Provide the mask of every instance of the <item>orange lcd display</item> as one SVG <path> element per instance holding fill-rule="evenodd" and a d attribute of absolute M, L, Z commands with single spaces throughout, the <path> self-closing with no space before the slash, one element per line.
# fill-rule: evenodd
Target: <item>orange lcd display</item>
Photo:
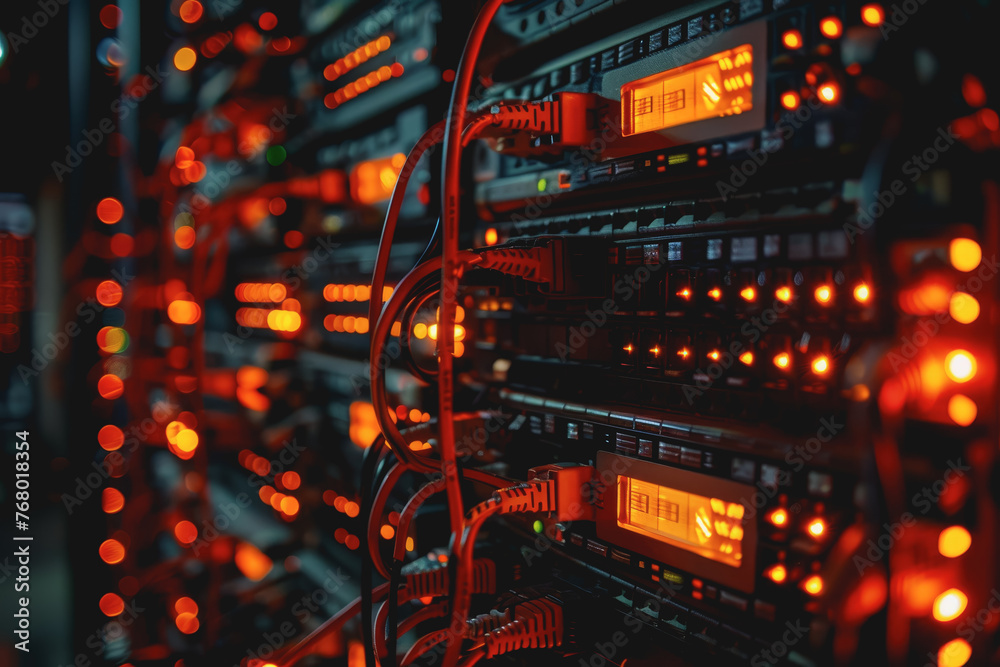
<path fill-rule="evenodd" d="M 743 525 L 744 507 L 740 504 L 690 493 L 625 476 L 618 476 L 618 500 L 617 523 L 619 527 L 686 550 L 733 567 L 740 567 L 743 555 L 742 546 L 744 531 Z"/>
<path fill-rule="evenodd" d="M 706 119 L 742 113 L 753 108 L 752 89 L 753 80 L 752 65 L 753 49 L 751 44 L 744 44 L 676 68 L 625 84 L 621 90 L 623 134 L 627 136 L 660 130 Z"/>

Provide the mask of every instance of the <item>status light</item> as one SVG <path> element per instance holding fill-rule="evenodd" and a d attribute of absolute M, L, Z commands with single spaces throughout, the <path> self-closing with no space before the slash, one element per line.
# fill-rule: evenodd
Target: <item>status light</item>
<path fill-rule="evenodd" d="M 803 47 L 803 39 L 801 33 L 797 30 L 791 29 L 782 34 L 782 42 L 786 48 L 794 50 Z"/>
<path fill-rule="evenodd" d="M 826 38 L 833 39 L 839 38 L 842 34 L 843 28 L 840 19 L 834 16 L 830 16 L 821 20 L 820 25 L 820 31 Z"/>
<path fill-rule="evenodd" d="M 780 353 L 774 357 L 773 361 L 776 366 L 781 369 L 786 369 L 790 364 L 790 355 L 787 353 Z"/>
<path fill-rule="evenodd" d="M 750 351 L 746 351 L 739 356 L 739 360 L 744 364 L 748 366 L 752 365 L 754 360 L 754 354 Z"/>
<path fill-rule="evenodd" d="M 856 286 L 853 293 L 855 300 L 859 303 L 867 303 L 871 297 L 871 289 L 865 284 L 863 283 Z"/>
<path fill-rule="evenodd" d="M 839 87 L 835 84 L 832 83 L 822 84 L 818 90 L 818 94 L 821 100 L 826 103 L 831 104 L 835 103 L 839 97 Z"/>
<path fill-rule="evenodd" d="M 967 663 L 971 656 L 972 652 L 972 647 L 966 640 L 959 638 L 950 641 L 940 647 L 937 654 L 937 661 L 938 667 L 961 667 Z"/>
<path fill-rule="evenodd" d="M 957 424 L 961 426 L 968 426 L 974 422 L 978 413 L 978 408 L 976 403 L 968 397 L 961 394 L 956 394 L 949 399 L 947 409 L 949 417 Z"/>
<path fill-rule="evenodd" d="M 787 110 L 795 110 L 799 105 L 801 100 L 799 94 L 794 91 L 786 91 L 781 96 L 780 100 L 783 107 Z"/>
<path fill-rule="evenodd" d="M 965 350 L 954 350 L 947 355 L 945 361 L 946 371 L 949 377 L 954 381 L 960 383 L 968 382 L 976 375 L 977 367 L 975 357 L 969 352 Z"/>
<path fill-rule="evenodd" d="M 962 292 L 956 292 L 952 294 L 949 305 L 949 312 L 953 319 L 962 324 L 968 324 L 974 322 L 978 317 L 980 313 L 980 305 L 977 299 L 969 294 Z"/>
<path fill-rule="evenodd" d="M 814 296 L 817 302 L 821 304 L 829 304 L 833 297 L 832 288 L 827 285 L 823 285 L 815 289 Z"/>
<path fill-rule="evenodd" d="M 783 583 L 787 578 L 787 570 L 785 566 L 781 564 L 777 564 L 769 568 L 764 575 L 775 583 Z"/>
<path fill-rule="evenodd" d="M 784 286 L 786 287 L 781 287 L 776 290 L 775 295 L 778 300 L 782 302 L 787 303 L 791 301 L 793 297 L 793 293 L 790 287 Z"/>
<path fill-rule="evenodd" d="M 827 356 L 820 356 L 812 361 L 812 369 L 815 374 L 824 374 L 828 372 L 830 368 L 830 362 Z"/>
<path fill-rule="evenodd" d="M 767 517 L 768 521 L 774 525 L 780 527 L 786 525 L 788 521 L 788 515 L 786 509 L 780 508 L 772 511 Z"/>
<path fill-rule="evenodd" d="M 867 26 L 876 27 L 880 25 L 885 20 L 885 10 L 878 4 L 873 3 L 865 5 L 861 8 L 861 16 L 862 20 Z"/>
<path fill-rule="evenodd" d="M 709 290 L 708 294 L 709 298 L 713 299 L 715 301 L 720 301 L 722 297 L 722 293 L 720 289 L 716 287 Z"/>
<path fill-rule="evenodd" d="M 808 533 L 814 537 L 821 537 L 825 533 L 826 525 L 824 520 L 820 518 L 816 518 L 808 524 Z"/>
<path fill-rule="evenodd" d="M 691 294 L 691 290 L 688 288 L 684 288 L 676 293 L 676 296 L 685 300 L 690 300 Z"/>
<path fill-rule="evenodd" d="M 753 302 L 756 298 L 756 292 L 755 288 L 751 287 L 747 287 L 741 290 L 740 295 L 745 301 L 749 302 Z"/>
<path fill-rule="evenodd" d="M 818 575 L 811 575 L 802 582 L 802 589 L 811 595 L 817 596 L 823 591 L 824 585 L 822 577 Z"/>
<path fill-rule="evenodd" d="M 937 621 L 946 622 L 955 619 L 965 610 L 968 602 L 967 596 L 960 590 L 956 588 L 951 588 L 942 593 L 934 600 L 933 607 L 933 616 Z"/>
<path fill-rule="evenodd" d="M 941 531 L 938 540 L 938 549 L 940 554 L 949 558 L 954 558 L 962 555 L 970 548 L 972 539 L 971 535 L 967 529 L 961 526 L 951 526 Z"/>
<path fill-rule="evenodd" d="M 975 240 L 964 238 L 956 238 L 951 241 L 949 245 L 949 259 L 953 267 L 959 271 L 968 272 L 973 270 L 980 264 L 982 257 L 982 251 L 980 246 Z"/>

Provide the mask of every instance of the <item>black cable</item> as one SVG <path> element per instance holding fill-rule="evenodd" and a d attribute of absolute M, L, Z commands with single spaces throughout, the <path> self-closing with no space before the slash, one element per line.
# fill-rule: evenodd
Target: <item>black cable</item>
<path fill-rule="evenodd" d="M 373 609 L 372 579 L 373 575 L 373 565 L 370 553 L 367 557 L 362 559 L 361 578 L 361 618 L 362 636 L 365 652 L 366 667 L 375 667 L 377 663 L 375 655 L 372 629 Z M 364 452 L 361 469 L 361 492 L 360 515 L 365 523 L 366 529 L 372 509 L 373 489 L 376 468 L 385 442 L 384 437 L 380 435 Z"/>
<path fill-rule="evenodd" d="M 389 591 L 386 604 L 389 605 L 387 626 L 388 624 L 387 655 L 384 665 L 394 666 L 397 664 L 398 603 L 398 596 L 401 577 L 402 562 L 393 559 L 391 566 Z"/>

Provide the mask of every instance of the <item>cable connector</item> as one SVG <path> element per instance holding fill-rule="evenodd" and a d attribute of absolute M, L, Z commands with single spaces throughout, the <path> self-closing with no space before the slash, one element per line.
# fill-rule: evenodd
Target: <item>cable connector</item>
<path fill-rule="evenodd" d="M 595 471 L 592 466 L 569 464 L 550 464 L 529 469 L 529 481 L 533 483 L 544 482 L 549 487 L 550 501 L 549 517 L 559 521 L 577 521 L 581 520 L 594 521 L 596 517 L 596 511 L 593 503 L 594 475 Z"/>
<path fill-rule="evenodd" d="M 562 92 L 553 94 L 551 100 L 516 104 L 500 104 L 492 106 L 490 119 L 492 126 L 484 130 L 480 135 L 494 138 L 495 149 L 509 155 L 529 157 L 544 153 L 557 153 L 564 149 L 588 145 L 595 137 L 598 124 L 596 112 L 601 101 L 597 95 L 585 93 Z"/>
<path fill-rule="evenodd" d="M 435 562 L 426 566 L 420 561 L 419 571 L 403 573 L 403 583 L 406 591 L 405 596 L 414 599 L 425 597 L 436 597 L 448 595 L 450 582 L 449 569 L 447 563 Z M 497 589 L 496 566 L 493 560 L 488 558 L 480 558 L 474 560 L 472 579 L 472 594 L 495 594 Z"/>
<path fill-rule="evenodd" d="M 514 620 L 486 634 L 484 643 L 487 659 L 515 650 L 530 648 L 554 648 L 562 645 L 563 637 L 563 608 L 556 602 L 546 597 L 517 605 L 514 609 Z"/>
<path fill-rule="evenodd" d="M 481 259 L 476 268 L 491 269 L 532 282 L 546 285 L 550 293 L 562 292 L 565 287 L 564 255 L 566 246 L 561 238 L 545 238 L 543 243 L 529 247 L 497 246 L 477 251 Z"/>

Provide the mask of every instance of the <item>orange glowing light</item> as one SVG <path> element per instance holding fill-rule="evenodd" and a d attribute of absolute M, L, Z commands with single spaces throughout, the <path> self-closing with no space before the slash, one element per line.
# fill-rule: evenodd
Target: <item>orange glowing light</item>
<path fill-rule="evenodd" d="M 863 22 L 870 27 L 877 27 L 885 20 L 885 13 L 881 5 L 872 3 L 865 5 L 861 8 L 861 17 Z"/>
<path fill-rule="evenodd" d="M 746 351 L 739 356 L 739 360 L 744 364 L 748 366 L 752 365 L 754 360 L 754 354 L 750 351 Z"/>
<path fill-rule="evenodd" d="M 787 110 L 793 110 L 799 107 L 800 101 L 800 95 L 794 91 L 786 91 L 781 96 L 781 105 Z"/>
<path fill-rule="evenodd" d="M 181 597 L 175 602 L 174 607 L 176 613 L 189 613 L 197 616 L 199 609 L 197 604 L 191 597 Z"/>
<path fill-rule="evenodd" d="M 106 307 L 112 307 L 120 303 L 123 295 L 123 291 L 121 285 L 113 280 L 104 280 L 97 286 L 95 295 L 99 303 Z"/>
<path fill-rule="evenodd" d="M 938 549 L 940 554 L 949 558 L 955 558 L 964 554 L 971 546 L 972 537 L 968 530 L 961 526 L 955 526 L 946 527 L 939 535 L 938 544 Z"/>
<path fill-rule="evenodd" d="M 717 288 L 713 288 L 708 291 L 707 295 L 715 301 L 720 301 L 722 297 L 722 293 L 721 289 Z"/>
<path fill-rule="evenodd" d="M 123 13 L 120 8 L 112 4 L 110 4 L 103 7 L 99 14 L 99 18 L 102 25 L 107 29 L 112 30 L 118 27 L 122 19 Z"/>
<path fill-rule="evenodd" d="M 676 293 L 676 296 L 685 300 L 690 300 L 691 294 L 691 290 L 688 288 L 684 288 Z"/>
<path fill-rule="evenodd" d="M 110 400 L 116 399 L 122 395 L 124 390 L 124 384 L 121 378 L 112 374 L 106 374 L 99 379 L 98 384 L 98 391 L 102 398 Z"/>
<path fill-rule="evenodd" d="M 352 169 L 349 177 L 351 193 L 354 200 L 362 204 L 369 205 L 388 199 L 391 195 L 397 179 L 405 160 L 405 155 L 399 153 L 392 156 L 361 162 Z"/>
<path fill-rule="evenodd" d="M 751 44 L 743 44 L 682 66 L 627 83 L 621 89 L 621 106 L 624 136 L 654 131 L 701 120 L 745 112 L 753 108 L 752 68 L 753 48 Z"/>
<path fill-rule="evenodd" d="M 871 290 L 867 285 L 862 283 L 855 287 L 853 293 L 854 299 L 859 303 L 867 303 L 871 297 Z"/>
<path fill-rule="evenodd" d="M 388 540 L 393 538 L 395 534 L 395 529 L 391 525 L 387 524 L 383 524 L 380 530 L 380 534 L 382 538 Z"/>
<path fill-rule="evenodd" d="M 112 514 L 119 512 L 124 507 L 125 501 L 123 494 L 116 489 L 108 487 L 102 491 L 102 508 L 105 513 Z"/>
<path fill-rule="evenodd" d="M 790 287 L 785 286 L 777 289 L 775 293 L 775 297 L 780 301 L 784 303 L 787 303 L 791 301 L 793 297 L 793 293 Z"/>
<path fill-rule="evenodd" d="M 949 417 L 957 424 L 964 427 L 973 423 L 977 417 L 978 411 L 977 404 L 970 398 L 961 394 L 956 394 L 949 399 L 947 409 Z"/>
<path fill-rule="evenodd" d="M 186 453 L 194 451 L 197 447 L 199 442 L 199 438 L 196 432 L 192 429 L 184 428 L 177 433 L 176 440 L 176 445 L 179 450 Z"/>
<path fill-rule="evenodd" d="M 956 238 L 951 241 L 949 245 L 949 259 L 953 267 L 958 270 L 964 272 L 968 272 L 973 270 L 978 267 L 982 259 L 982 250 L 980 246 L 976 241 L 966 238 Z"/>
<path fill-rule="evenodd" d="M 966 664 L 971 657 L 972 649 L 971 645 L 964 639 L 958 638 L 950 641 L 940 647 L 937 654 L 937 661 L 938 667 L 961 667 Z"/>
<path fill-rule="evenodd" d="M 299 500 L 291 496 L 285 496 L 281 501 L 280 508 L 283 513 L 290 516 L 293 516 L 297 514 L 300 508 Z"/>
<path fill-rule="evenodd" d="M 842 23 L 838 17 L 830 16 L 820 20 L 820 32 L 826 37 L 830 39 L 834 39 L 838 38 L 842 35 L 843 29 Z"/>
<path fill-rule="evenodd" d="M 691 354 L 690 350 L 686 347 L 682 347 L 677 353 L 677 355 L 686 360 Z"/>
<path fill-rule="evenodd" d="M 814 373 L 822 375 L 828 372 L 830 368 L 830 361 L 828 357 L 820 356 L 814 359 L 811 366 Z"/>
<path fill-rule="evenodd" d="M 348 516 L 352 518 L 357 517 L 360 512 L 359 504 L 353 501 L 346 502 L 344 509 L 344 513 Z"/>
<path fill-rule="evenodd" d="M 787 578 L 787 570 L 785 566 L 781 564 L 776 564 L 770 568 L 765 572 L 765 576 L 774 582 L 779 584 L 784 582 Z"/>
<path fill-rule="evenodd" d="M 178 71 L 185 72 L 190 71 L 195 65 L 197 61 L 197 53 L 190 47 L 183 47 L 175 53 L 173 60 L 173 64 Z"/>
<path fill-rule="evenodd" d="M 248 543 L 242 543 L 236 547 L 235 562 L 242 574 L 252 581 L 260 581 L 272 570 L 273 566 L 272 560 L 255 546 Z"/>
<path fill-rule="evenodd" d="M 824 102 L 830 104 L 835 103 L 839 97 L 839 88 L 836 84 L 830 83 L 826 83 L 819 87 L 817 92 L 820 99 Z"/>
<path fill-rule="evenodd" d="M 119 200 L 115 198 L 109 197 L 100 201 L 97 206 L 97 216 L 104 224 L 114 224 L 118 222 L 122 219 L 124 212 L 123 206 Z"/>
<path fill-rule="evenodd" d="M 824 584 L 822 577 L 818 575 L 811 575 L 804 580 L 801 585 L 803 590 L 811 595 L 816 596 L 823 592 Z"/>
<path fill-rule="evenodd" d="M 190 521 L 186 520 L 182 520 L 175 525 L 174 530 L 174 534 L 179 543 L 183 545 L 188 545 L 194 542 L 198 536 L 198 531 L 194 524 Z"/>
<path fill-rule="evenodd" d="M 791 362 L 790 355 L 787 353 L 780 353 L 774 357 L 773 362 L 778 368 L 783 369 L 788 368 Z"/>
<path fill-rule="evenodd" d="M 484 239 L 487 246 L 491 246 L 495 245 L 498 241 L 498 231 L 494 228 L 489 228 L 485 231 L 485 235 Z"/>
<path fill-rule="evenodd" d="M 125 607 L 123 600 L 116 594 L 112 593 L 108 593 L 100 598 L 99 605 L 100 610 L 108 617 L 113 617 L 119 615 L 124 611 Z"/>
<path fill-rule="evenodd" d="M 824 534 L 826 527 L 825 521 L 820 518 L 816 518 L 809 523 L 807 529 L 808 533 L 814 537 L 820 537 Z"/>
<path fill-rule="evenodd" d="M 196 241 L 196 233 L 193 227 L 187 226 L 180 226 L 175 232 L 174 237 L 174 241 L 178 248 L 183 250 L 187 250 L 193 247 Z"/>
<path fill-rule="evenodd" d="M 708 358 L 714 361 L 718 361 L 721 357 L 720 351 L 714 349 L 709 351 L 707 355 Z"/>
<path fill-rule="evenodd" d="M 980 305 L 977 299 L 969 294 L 962 292 L 956 292 L 952 294 L 949 305 L 949 312 L 953 319 L 962 324 L 968 324 L 974 322 L 978 317 L 980 313 Z"/>
<path fill-rule="evenodd" d="M 817 302 L 824 305 L 830 303 L 833 297 L 833 292 L 831 287 L 827 285 L 823 285 L 815 289 L 814 296 Z"/>
<path fill-rule="evenodd" d="M 782 38 L 782 43 L 787 49 L 794 50 L 801 48 L 803 45 L 803 39 L 801 34 L 798 30 L 792 29 L 783 33 Z"/>
<path fill-rule="evenodd" d="M 185 23 L 192 24 L 200 20 L 203 14 L 203 5 L 197 0 L 187 0 L 182 3 L 179 9 L 179 16 Z"/>
<path fill-rule="evenodd" d="M 281 482 L 284 487 L 289 490 L 294 490 L 298 489 L 301 483 L 301 479 L 298 473 L 292 471 L 288 471 L 281 476 Z"/>
<path fill-rule="evenodd" d="M 381 432 L 378 423 L 374 408 L 371 403 L 363 401 L 355 401 L 349 405 L 349 439 L 360 447 L 368 448 L 372 444 Z"/>
<path fill-rule="evenodd" d="M 124 435 L 120 428 L 113 425 L 106 425 L 99 430 L 98 435 L 98 441 L 101 447 L 107 451 L 114 451 L 120 448 L 124 442 Z"/>
<path fill-rule="evenodd" d="M 769 522 L 776 526 L 781 527 L 787 524 L 788 520 L 788 512 L 784 509 L 780 508 L 774 510 L 768 514 L 767 518 Z"/>
<path fill-rule="evenodd" d="M 113 539 L 107 539 L 99 546 L 99 554 L 101 559 L 108 564 L 116 564 L 124 560 L 126 550 L 123 544 L 117 540 Z"/>
<path fill-rule="evenodd" d="M 964 383 L 969 381 L 975 377 L 977 370 L 977 363 L 975 357 L 969 352 L 965 350 L 954 350 L 949 352 L 945 359 L 945 365 L 947 374 L 949 378 L 958 383 Z"/>
<path fill-rule="evenodd" d="M 184 612 L 177 615 L 175 622 L 177 629 L 184 634 L 193 634 L 199 629 L 200 623 L 195 615 L 189 612 Z"/>
<path fill-rule="evenodd" d="M 364 63 L 374 56 L 387 50 L 391 45 L 391 39 L 387 36 L 381 36 L 375 40 L 371 41 L 324 68 L 324 76 L 329 82 L 352 70 L 359 65 Z"/>
<path fill-rule="evenodd" d="M 186 325 L 194 324 L 200 319 L 201 313 L 201 309 L 199 305 L 192 301 L 179 299 L 171 302 L 168 307 L 167 312 L 168 318 L 173 322 L 177 324 Z"/>
<path fill-rule="evenodd" d="M 756 298 L 756 292 L 755 288 L 751 287 L 746 287 L 741 290 L 740 295 L 745 301 L 749 302 L 753 302 Z"/>
<path fill-rule="evenodd" d="M 130 255 L 134 247 L 134 240 L 130 235 L 123 233 L 118 233 L 113 235 L 110 241 L 110 247 L 112 254 L 118 257 L 126 257 Z"/>
<path fill-rule="evenodd" d="M 933 616 L 937 621 L 946 622 L 955 619 L 966 609 L 968 601 L 967 596 L 960 590 L 956 588 L 951 588 L 938 595 L 933 604 Z"/>

